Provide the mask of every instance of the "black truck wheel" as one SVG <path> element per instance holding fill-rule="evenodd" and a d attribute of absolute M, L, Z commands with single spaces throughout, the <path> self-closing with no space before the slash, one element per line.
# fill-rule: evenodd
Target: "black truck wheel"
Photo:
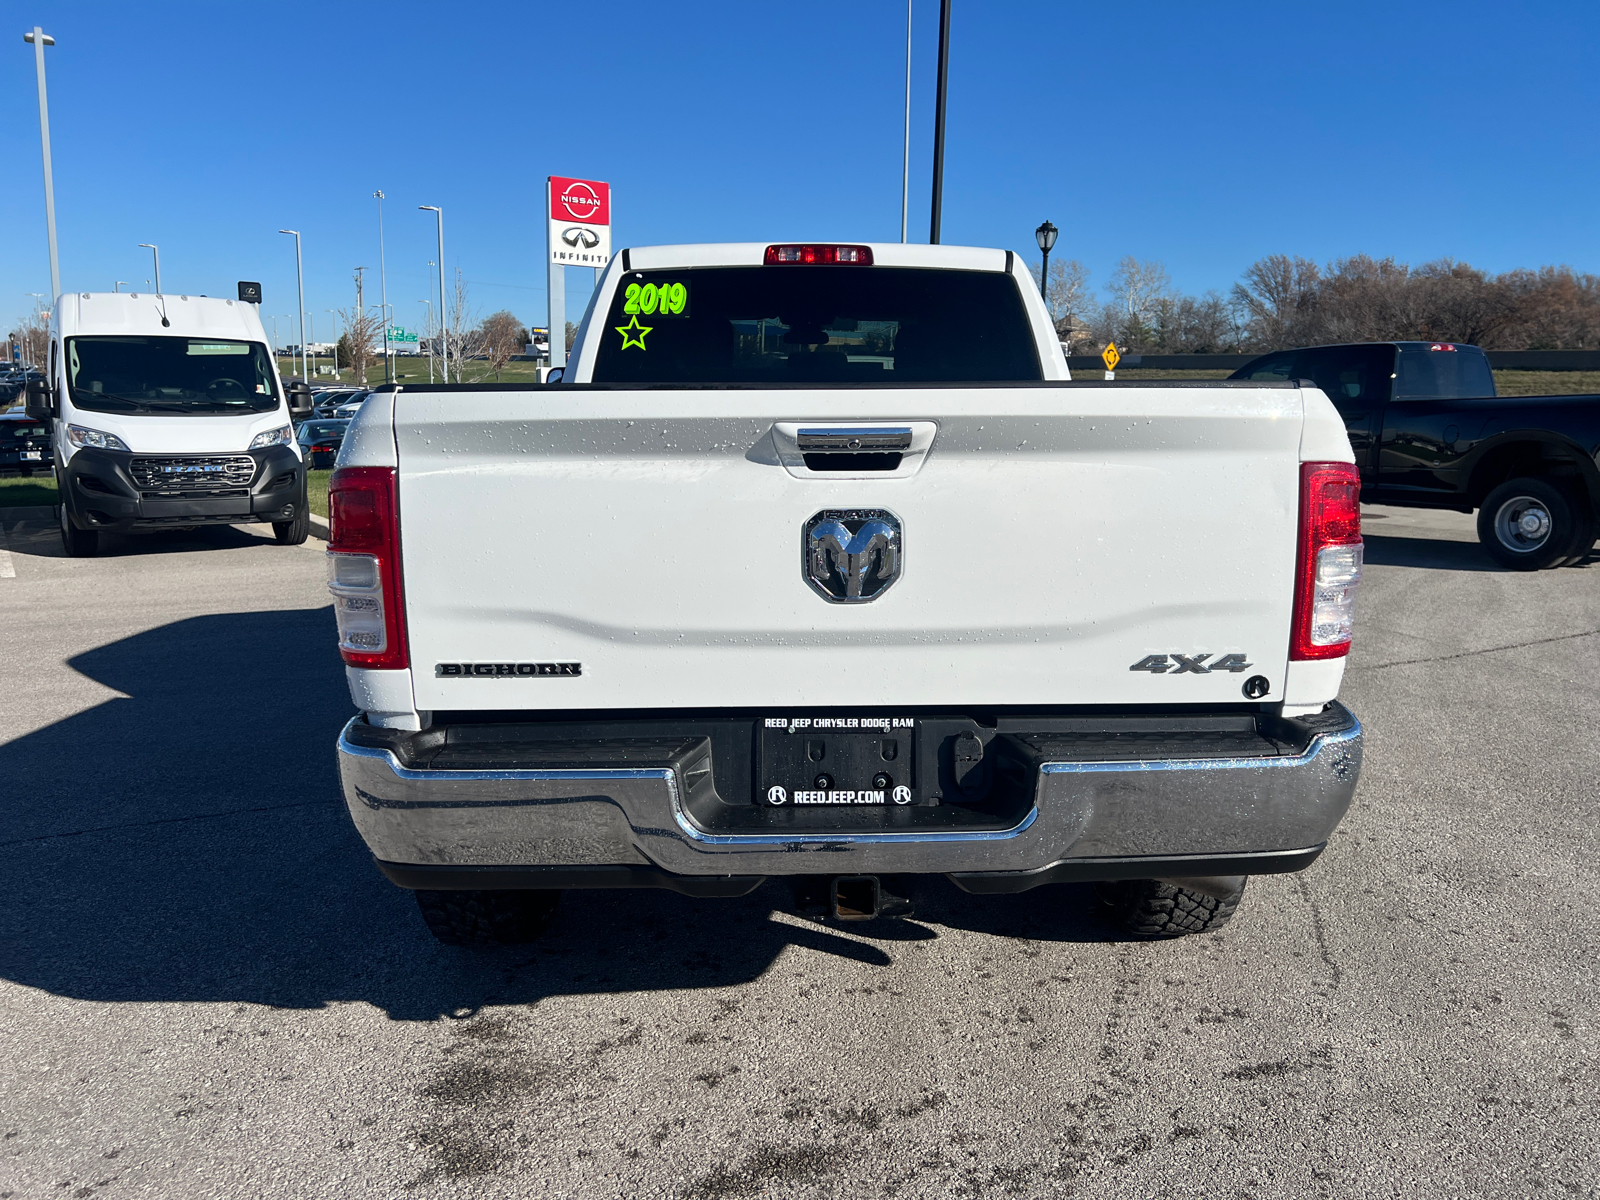
<path fill-rule="evenodd" d="M 1586 496 L 1574 496 L 1570 498 L 1574 509 L 1576 533 L 1571 547 L 1571 551 L 1560 565 L 1578 565 L 1586 560 L 1594 546 L 1597 534 L 1600 530 L 1600 522 L 1597 518 L 1592 504 Z"/>
<path fill-rule="evenodd" d="M 1111 911 L 1112 918 L 1128 933 L 1140 938 L 1159 939 L 1209 932 L 1222 928 L 1231 919 L 1241 900 L 1248 876 L 1186 881 L 1146 879 L 1117 881 L 1098 885 L 1097 890 L 1101 900 Z"/>
<path fill-rule="evenodd" d="M 284 545 L 301 545 L 307 541 L 309 534 L 309 512 L 305 504 L 300 504 L 294 518 L 288 521 L 273 522 L 272 527 L 277 543 Z"/>
<path fill-rule="evenodd" d="M 1586 508 L 1549 480 L 1531 477 L 1511 479 L 1492 490 L 1485 498 L 1478 512 L 1477 526 L 1480 540 L 1493 558 L 1503 566 L 1518 570 L 1541 570 L 1561 564 L 1577 551 L 1577 543 L 1586 529 L 1593 540 L 1593 519 L 1579 520 Z"/>
<path fill-rule="evenodd" d="M 443 944 L 457 946 L 485 946 L 522 944 L 536 939 L 550 924 L 562 894 L 557 890 L 496 890 L 450 891 L 416 890 L 414 894 L 423 919 L 432 935 Z"/>
<path fill-rule="evenodd" d="M 92 529 L 80 529 L 72 522 L 65 499 L 58 507 L 60 518 L 60 530 L 64 551 L 68 557 L 91 557 L 97 554 L 99 547 L 99 531 Z"/>

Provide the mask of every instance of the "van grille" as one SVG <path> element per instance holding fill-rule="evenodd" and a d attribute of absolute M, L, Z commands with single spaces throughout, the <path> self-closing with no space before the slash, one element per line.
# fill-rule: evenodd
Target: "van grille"
<path fill-rule="evenodd" d="M 254 477 L 256 466 L 254 459 L 247 455 L 224 456 L 160 457 L 134 457 L 128 470 L 139 488 L 159 493 L 211 494 L 228 489 L 247 488 Z"/>

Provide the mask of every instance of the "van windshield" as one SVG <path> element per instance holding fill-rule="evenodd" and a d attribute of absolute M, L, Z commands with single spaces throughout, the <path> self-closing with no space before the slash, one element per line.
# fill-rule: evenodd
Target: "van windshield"
<path fill-rule="evenodd" d="M 1005 273 L 868 266 L 759 266 L 625 272 L 601 330 L 593 381 L 624 384 L 833 383 L 900 385 L 910 382 L 972 382 L 1038 380 L 1043 377 L 1034 336 L 1015 281 Z"/>
<path fill-rule="evenodd" d="M 67 339 L 67 376 L 72 404 L 79 409 L 118 413 L 172 415 L 270 412 L 280 404 L 270 358 L 262 343 L 170 336 L 80 336 Z"/>

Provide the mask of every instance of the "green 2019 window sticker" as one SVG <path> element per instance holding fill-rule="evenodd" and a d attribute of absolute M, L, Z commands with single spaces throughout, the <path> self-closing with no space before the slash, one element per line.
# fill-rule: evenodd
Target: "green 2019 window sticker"
<path fill-rule="evenodd" d="M 659 284 L 649 283 L 642 285 L 635 282 L 627 285 L 625 292 L 624 314 L 658 315 L 665 317 L 688 316 L 688 288 L 683 282 L 675 282 Z"/>
<path fill-rule="evenodd" d="M 622 311 L 631 318 L 626 325 L 614 327 L 623 337 L 621 349 L 635 348 L 646 350 L 645 337 L 654 327 L 639 324 L 638 316 L 683 317 L 688 315 L 688 286 L 681 282 L 639 284 L 634 282 L 628 284 L 624 293 L 625 302 Z"/>

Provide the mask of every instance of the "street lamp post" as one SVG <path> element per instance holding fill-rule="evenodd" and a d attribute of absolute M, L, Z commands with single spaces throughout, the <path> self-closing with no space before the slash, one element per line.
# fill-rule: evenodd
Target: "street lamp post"
<path fill-rule="evenodd" d="M 1048 259 L 1050 251 L 1057 239 L 1059 230 L 1047 219 L 1035 231 L 1036 241 L 1043 254 L 1040 289 L 1048 312 L 1050 312 L 1048 293 Z M 1051 313 L 1052 322 L 1055 316 Z"/>
<path fill-rule="evenodd" d="M 448 344 L 446 331 L 447 317 L 443 276 L 444 257 L 443 253 L 442 208 L 435 206 L 419 206 L 420 211 L 434 211 L 437 219 L 437 230 L 438 246 L 437 253 L 439 286 L 441 359 L 443 382 L 449 383 L 449 371 Z M 461 370 L 458 363 L 458 375 Z"/>
<path fill-rule="evenodd" d="M 329 313 L 332 318 L 334 333 L 332 357 L 335 383 L 339 383 L 339 364 L 337 355 L 338 327 L 338 315 L 335 309 L 324 310 Z"/>
<path fill-rule="evenodd" d="M 943 174 L 951 5 L 951 0 L 941 0 L 938 52 L 930 235 L 930 244 L 939 244 L 941 239 Z"/>
<path fill-rule="evenodd" d="M 385 383 L 392 383 L 392 355 L 390 341 L 390 320 L 388 316 L 388 309 L 386 291 L 386 277 L 382 204 L 385 195 L 382 190 L 376 190 L 373 194 L 378 203 L 378 210 L 380 241 L 380 300 L 384 316 Z"/>
<path fill-rule="evenodd" d="M 907 227 L 909 188 L 909 150 L 912 52 L 912 8 L 913 0 L 907 0 L 907 35 L 904 120 L 903 171 L 901 239 L 902 243 L 907 243 Z"/>
<path fill-rule="evenodd" d="M 127 284 L 128 281 L 115 281 L 114 286 L 114 293 L 120 293 L 120 287 Z"/>
<path fill-rule="evenodd" d="M 434 381 L 434 354 L 431 340 L 427 340 L 429 367 L 429 381 L 431 385 Z M 432 322 L 432 303 L 428 300 L 418 301 L 426 306 L 427 314 L 425 328 L 431 336 Z"/>
<path fill-rule="evenodd" d="M 303 263 L 301 247 L 301 235 L 299 231 L 280 229 L 279 233 L 294 236 L 296 246 L 300 348 L 301 354 L 301 371 L 302 379 L 308 379 L 305 363 L 306 342 L 305 337 L 305 316 L 303 282 Z"/>
<path fill-rule="evenodd" d="M 152 249 L 154 260 L 155 291 L 157 295 L 162 294 L 162 290 L 159 265 L 159 252 L 158 247 L 154 244 L 140 244 L 140 248 L 148 248 Z"/>
<path fill-rule="evenodd" d="M 44 52 L 44 48 L 55 44 L 54 38 L 37 26 L 24 34 L 24 40 L 34 46 L 38 95 L 47 222 L 48 248 L 51 274 L 52 304 L 61 291 L 60 285 L 56 227 L 53 193 L 53 182 L 48 115 Z"/>

